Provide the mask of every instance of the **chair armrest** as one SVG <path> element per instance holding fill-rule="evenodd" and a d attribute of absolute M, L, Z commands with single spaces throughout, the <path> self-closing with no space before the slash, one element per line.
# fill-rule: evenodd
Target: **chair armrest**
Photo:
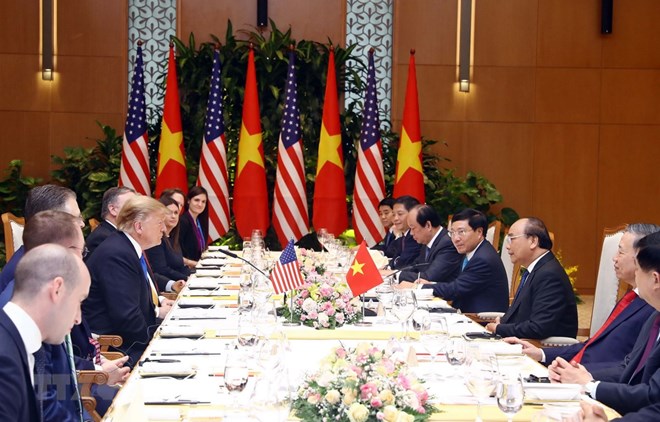
<path fill-rule="evenodd" d="M 174 292 L 161 292 L 160 295 L 170 300 L 176 300 L 178 296 L 178 293 Z"/>
<path fill-rule="evenodd" d="M 101 347 L 101 352 L 108 351 L 109 347 L 117 348 L 121 346 L 123 342 L 122 337 L 117 335 L 99 335 L 97 339 Z"/>
<path fill-rule="evenodd" d="M 80 391 L 80 396 L 91 396 L 91 384 L 106 384 L 108 380 L 108 375 L 105 371 L 87 370 L 83 370 L 81 371 L 77 371 L 78 383 Z"/>
<path fill-rule="evenodd" d="M 125 356 L 123 353 L 119 352 L 109 351 L 105 351 L 107 352 L 101 352 L 101 355 L 107 359 L 108 360 L 114 360 L 119 359 Z"/>
<path fill-rule="evenodd" d="M 557 337 L 550 337 L 541 340 L 542 347 L 556 347 L 572 345 L 580 342 L 577 339 L 569 337 L 561 337 L 555 336 Z"/>

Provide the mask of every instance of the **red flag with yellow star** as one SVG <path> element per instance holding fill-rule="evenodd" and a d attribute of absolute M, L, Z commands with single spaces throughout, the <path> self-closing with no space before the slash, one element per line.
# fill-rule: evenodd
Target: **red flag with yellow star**
<path fill-rule="evenodd" d="M 269 225 L 268 194 L 266 182 L 265 163 L 260 120 L 260 113 L 254 57 L 254 50 L 250 48 L 248 59 L 248 64 L 243 107 L 242 122 L 238 147 L 238 153 L 233 195 L 233 208 L 237 229 L 241 237 L 250 237 L 253 230 L 258 228 L 264 235 Z"/>
<path fill-rule="evenodd" d="M 188 190 L 187 176 L 180 110 L 180 104 L 173 44 L 170 44 L 167 79 L 161 133 L 158 156 L 158 161 L 155 197 L 159 197 L 163 190 L 174 188 L 179 188 L 186 194 Z"/>
<path fill-rule="evenodd" d="M 334 52 L 331 48 L 329 57 L 321 131 L 318 154 L 317 168 L 313 201 L 313 226 L 317 231 L 323 227 L 330 233 L 337 236 L 344 232 L 348 226 L 348 216 L 346 204 L 346 193 L 342 146 L 335 67 Z"/>
<path fill-rule="evenodd" d="M 382 278 L 378 269 L 373 261 L 364 241 L 359 246 L 357 253 L 351 266 L 350 266 L 346 275 L 346 280 L 353 295 L 355 297 L 382 283 Z"/>
<path fill-rule="evenodd" d="M 409 195 L 416 198 L 421 203 L 425 203 L 424 177 L 422 163 L 422 147 L 417 85 L 415 65 L 414 50 L 411 50 L 405 101 L 400 142 L 397 159 L 395 182 L 393 192 L 395 198 L 405 195 Z"/>

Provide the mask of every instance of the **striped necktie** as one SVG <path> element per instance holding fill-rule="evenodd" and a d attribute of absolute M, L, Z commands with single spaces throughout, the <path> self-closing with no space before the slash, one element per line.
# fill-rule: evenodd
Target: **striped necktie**
<path fill-rule="evenodd" d="M 76 407 L 78 411 L 79 419 L 81 421 L 83 420 L 82 409 L 80 398 L 76 369 L 74 360 L 73 355 L 73 349 L 70 335 L 68 333 L 65 337 L 65 347 L 70 367 L 70 372 L 72 380 L 72 384 L 75 390 L 73 395 L 71 399 L 76 401 Z"/>

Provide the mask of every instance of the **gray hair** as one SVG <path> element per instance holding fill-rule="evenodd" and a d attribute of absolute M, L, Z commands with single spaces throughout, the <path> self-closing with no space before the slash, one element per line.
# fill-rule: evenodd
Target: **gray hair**
<path fill-rule="evenodd" d="M 633 248 L 637 249 L 639 240 L 650 234 L 660 231 L 660 226 L 654 224 L 646 223 L 632 223 L 627 225 L 624 231 L 626 233 L 630 233 L 634 235 L 635 239 L 633 244 Z"/>
<path fill-rule="evenodd" d="M 64 211 L 66 203 L 69 198 L 76 200 L 76 195 L 74 191 L 65 187 L 50 184 L 48 185 L 39 186 L 29 190 L 24 209 L 24 216 L 26 221 L 28 220 L 38 212 L 48 210 L 55 210 Z"/>
<path fill-rule="evenodd" d="M 104 218 L 109 214 L 109 205 L 115 205 L 118 197 L 126 193 L 136 193 L 134 189 L 124 186 L 114 187 L 110 188 L 105 192 L 103 196 L 102 203 L 101 217 Z"/>

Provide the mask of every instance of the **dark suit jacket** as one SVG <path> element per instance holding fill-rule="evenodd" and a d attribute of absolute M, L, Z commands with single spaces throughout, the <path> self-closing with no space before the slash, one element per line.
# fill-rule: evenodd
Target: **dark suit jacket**
<path fill-rule="evenodd" d="M 160 245 L 156 246 L 145 251 L 152 269 L 156 276 L 160 275 L 164 277 L 168 280 L 186 280 L 190 274 L 190 270 L 183 264 L 183 259 L 182 255 L 177 253 L 171 246 L 168 238 L 163 238 Z M 158 286 L 163 290 L 165 288 Z"/>
<path fill-rule="evenodd" d="M 394 248 L 398 251 L 398 255 L 390 260 L 390 267 L 393 269 L 400 269 L 412 265 L 418 257 L 420 252 L 421 247 L 414 239 L 409 230 L 406 235 L 396 239 Z"/>
<path fill-rule="evenodd" d="M 396 240 L 395 236 L 393 232 L 389 230 L 387 230 L 387 232 L 381 242 L 371 248 L 371 249 L 383 251 L 383 253 L 385 253 L 390 245 Z"/>
<path fill-rule="evenodd" d="M 200 259 L 202 251 L 201 249 L 195 233 L 197 229 L 196 224 L 189 212 L 185 211 L 181 216 L 179 224 L 180 225 L 179 234 L 179 243 L 183 257 L 196 261 Z"/>
<path fill-rule="evenodd" d="M 618 421 L 623 422 L 643 422 L 656 421 L 660 420 L 660 403 L 645 407 L 636 412 L 627 414 L 621 418 L 612 419 L 612 422 Z"/>
<path fill-rule="evenodd" d="M 581 362 L 590 371 L 617 366 L 632 349 L 639 334 L 641 328 L 649 317 L 655 310 L 638 296 L 611 323 L 586 349 Z M 582 349 L 585 343 L 579 343 L 571 346 L 543 348 L 546 358 L 546 364 L 550 364 L 556 357 L 561 357 L 569 361 Z"/>
<path fill-rule="evenodd" d="M 4 420 L 13 421 L 32 421 L 36 422 L 40 420 L 40 414 L 34 390 L 32 384 L 26 351 L 22 340 L 16 327 L 4 311 L 0 309 L 0 349 L 0 415 Z"/>
<path fill-rule="evenodd" d="M 44 374 L 36 374 L 35 382 L 38 386 L 42 403 L 44 414 L 44 421 L 80 421 L 76 400 L 78 394 L 73 383 L 69 360 L 64 343 L 57 345 L 50 345 L 42 342 L 45 353 L 46 361 Z M 93 369 L 93 363 L 90 368 Z M 84 369 L 91 369 L 87 367 Z"/>
<path fill-rule="evenodd" d="M 104 240 L 117 231 L 118 230 L 114 227 L 104 219 L 96 229 L 90 233 L 86 240 L 86 246 L 89 252 L 86 258 L 86 262 L 90 258 L 92 254 L 95 250 Z"/>
<path fill-rule="evenodd" d="M 552 336 L 576 337 L 577 333 L 577 309 L 574 295 L 569 279 L 560 263 L 556 259 L 552 252 L 548 252 L 535 265 L 520 293 L 515 299 L 497 327 L 496 333 L 504 337 L 513 336 L 532 339 L 542 339 Z"/>
<path fill-rule="evenodd" d="M 438 235 L 429 251 L 428 258 L 426 256 L 427 246 L 422 246 L 419 255 L 413 264 L 422 264 L 427 263 L 429 264 L 413 271 L 410 270 L 402 271 L 399 276 L 399 281 L 414 281 L 418 277 L 435 282 L 448 282 L 453 280 L 459 275 L 463 258 L 457 251 L 448 235 L 448 231 L 441 227 L 441 231 Z"/>
<path fill-rule="evenodd" d="M 454 281 L 443 282 L 432 285 L 424 285 L 423 288 L 433 288 L 434 295 L 453 301 L 452 306 L 464 312 L 469 312 L 473 313 L 486 311 L 505 312 L 508 306 L 508 284 L 506 272 L 499 256 L 493 247 L 488 241 L 484 240 L 478 247 L 467 265 Z"/>
<path fill-rule="evenodd" d="M 644 352 L 652 325 L 658 313 L 654 312 L 648 319 L 641 330 L 632 351 L 623 360 L 620 365 L 592 372 L 593 378 L 600 381 L 596 391 L 596 399 L 623 414 L 637 410 L 655 403 L 660 402 L 660 348 L 657 341 L 653 350 L 642 368 L 635 374 L 635 370 Z"/>
<path fill-rule="evenodd" d="M 10 281 L 14 280 L 15 271 L 18 263 L 25 253 L 25 249 L 22 245 L 18 250 L 17 249 L 11 258 L 6 264 L 3 268 L 0 274 L 0 292 L 4 291 Z"/>
<path fill-rule="evenodd" d="M 88 298 L 82 304 L 83 313 L 92 331 L 98 334 L 116 334 L 123 338 L 122 350 L 128 354 L 133 364 L 137 361 L 149 342 L 158 324 L 156 317 L 150 288 L 145 278 L 140 261 L 131 242 L 123 232 L 116 232 L 99 245 L 95 253 L 87 262 L 92 281 Z"/>

